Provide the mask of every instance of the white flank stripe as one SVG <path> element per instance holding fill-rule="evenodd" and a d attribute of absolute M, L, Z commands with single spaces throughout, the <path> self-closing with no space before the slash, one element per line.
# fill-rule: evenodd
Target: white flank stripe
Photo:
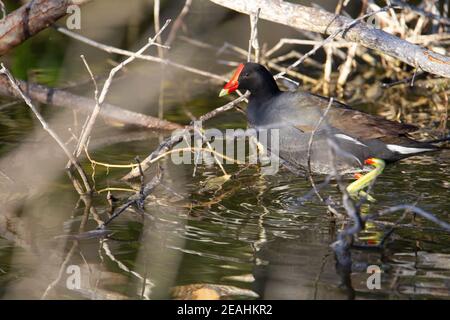
<path fill-rule="evenodd" d="M 335 134 L 335 137 L 345 140 L 350 141 L 354 143 L 359 145 L 367 147 L 366 146 L 366 145 L 355 139 L 351 137 L 344 134 Z"/>
<path fill-rule="evenodd" d="M 387 144 L 386 146 L 390 151 L 397 152 L 401 154 L 419 153 L 420 152 L 431 151 L 435 149 L 423 148 L 417 148 L 398 146 L 400 145 Z"/>

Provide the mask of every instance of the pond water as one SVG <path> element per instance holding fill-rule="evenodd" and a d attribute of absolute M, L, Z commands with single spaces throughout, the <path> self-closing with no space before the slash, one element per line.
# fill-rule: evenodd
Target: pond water
<path fill-rule="evenodd" d="M 379 219 L 380 223 L 368 223 L 366 229 L 357 236 L 352 254 L 352 271 L 343 274 L 336 264 L 336 257 L 330 246 L 336 239 L 337 234 L 348 222 L 332 219 L 323 204 L 314 197 L 305 202 L 301 199 L 312 190 L 307 178 L 296 176 L 284 169 L 272 176 L 262 176 L 257 166 L 225 165 L 227 173 L 236 175 L 219 187 L 209 190 L 201 187 L 209 178 L 223 175 L 214 163 L 198 165 L 193 178 L 194 165 L 174 165 L 168 157 L 160 163 L 164 171 L 163 183 L 146 199 L 145 214 L 133 209 L 127 210 L 109 224 L 107 238 L 81 239 L 68 263 L 62 269 L 62 278 L 49 297 L 78 298 L 171 298 L 227 297 L 247 299 L 345 299 L 350 298 L 363 299 L 450 298 L 450 235 L 421 218 L 408 214 L 392 232 L 392 225 L 403 215 L 399 212 Z M 85 209 L 67 176 L 62 171 L 61 176 L 43 191 L 23 200 L 27 216 L 17 216 L 7 221 L 7 229 L 15 236 L 0 238 L 0 285 L 2 296 L 10 298 L 39 298 L 51 282 L 56 279 L 63 259 L 72 247 L 73 241 L 62 236 L 77 233 Z M 414 204 L 449 222 L 450 150 L 438 153 L 411 158 L 389 166 L 376 182 L 373 192 L 377 202 L 362 206 L 363 214 L 399 204 Z M 143 158 L 158 145 L 161 138 L 160 134 L 117 130 L 117 134 L 132 141 L 100 145 L 91 152 L 93 160 L 112 163 L 130 163 L 136 154 Z M 107 169 L 97 166 L 95 170 L 96 190 L 111 187 L 131 188 L 119 180 L 128 169 Z M 106 200 L 106 191 L 93 196 L 91 213 L 85 231 L 94 230 L 101 220 L 105 221 L 111 209 Z M 246 118 L 237 113 L 231 112 L 211 122 L 211 127 L 243 127 Z M 367 268 L 371 265 L 379 266 L 382 271 L 380 288 L 369 289 Z M 81 289 L 71 290 L 67 282 L 72 273 L 67 266 L 78 266 L 81 276 Z M 2 141 L 20 139 L 21 130 L 2 130 Z M 340 195 L 336 185 L 332 183 L 321 191 L 339 202 Z M 123 191 L 111 191 L 119 199 L 126 199 L 131 193 Z M 382 249 L 376 247 L 387 232 L 391 232 Z M 150 179 L 156 171 L 152 167 L 146 176 Z M 205 111 L 200 107 L 191 110 L 194 114 Z M 89 162 L 85 161 L 86 171 L 92 172 Z M 20 117 L 25 126 L 32 120 Z M 226 126 L 222 125 L 224 117 L 228 119 Z M 100 130 L 98 141 L 104 138 Z"/>
<path fill-rule="evenodd" d="M 95 167 L 84 157 L 82 163 L 89 176 L 95 178 L 96 192 L 92 198 L 79 196 L 64 168 L 67 161 L 24 104 L 6 105 L 10 99 L 0 100 L 0 299 L 50 298 L 71 299 L 152 299 L 165 298 L 188 299 L 450 299 L 450 234 L 423 218 L 399 211 L 368 223 L 355 239 L 350 269 L 341 267 L 331 246 L 340 232 L 352 223 L 348 220 L 331 218 L 325 205 L 314 196 L 304 199 L 312 191 L 309 181 L 282 168 L 276 175 L 264 176 L 258 166 L 225 165 L 224 170 L 233 177 L 212 189 L 206 188 L 211 178 L 223 176 L 223 171 L 213 163 L 194 165 L 174 165 L 168 157 L 160 161 L 163 172 L 162 183 L 147 197 L 143 211 L 131 207 L 107 225 L 107 233 L 82 233 L 95 230 L 140 187 L 139 181 L 130 184 L 120 180 L 130 169 Z M 165 82 L 165 119 L 184 124 L 190 123 L 189 113 L 197 117 L 223 104 L 226 100 L 216 98 L 221 85 L 194 75 L 148 62 L 135 61 L 118 75 L 111 88 L 107 101 L 122 107 L 153 115 L 157 114 L 159 83 L 163 73 Z M 4 60 L 16 77 L 54 86 L 67 87 L 90 98 L 93 90 L 79 56 L 84 53 L 96 75 L 105 75 L 111 68 L 110 62 L 122 59 L 68 39 L 54 30 L 47 30 L 12 51 Z M 401 204 L 413 204 L 450 223 L 450 149 L 441 152 L 414 157 L 388 166 L 377 180 L 371 193 L 377 202 L 362 205 L 363 215 Z M 174 61 L 220 74 L 230 71 L 231 67 L 218 63 L 221 58 L 240 62 L 246 58 L 235 54 L 218 55 L 217 50 L 225 41 L 246 48 L 249 36 L 248 17 L 234 14 L 207 1 L 195 1 L 181 32 L 216 46 L 194 46 L 186 40 L 176 39 L 169 57 Z M 360 68 L 352 75 L 346 98 L 355 104 L 361 96 L 372 104 L 359 103 L 356 107 L 394 119 L 392 109 L 403 112 L 403 119 L 427 129 L 436 129 L 444 112 L 436 107 L 439 94 L 427 89 L 416 97 L 407 90 L 383 89 L 373 84 L 380 80 L 389 65 L 386 59 L 379 70 L 374 67 Z M 141 12 L 152 12 L 148 1 L 118 2 L 113 7 L 106 1 L 94 1 L 83 12 L 83 34 L 112 45 L 133 49 L 148 37 L 153 22 Z M 90 156 L 97 161 L 113 164 L 130 164 L 137 155 L 143 160 L 170 133 L 145 132 L 111 126 L 100 117 L 89 145 Z M 74 145 L 73 133 L 77 134 L 86 116 L 43 105 L 39 108 L 72 149 Z M 275 45 L 281 37 L 300 37 L 296 30 L 264 22 L 259 22 L 260 41 Z M 246 128 L 245 116 L 236 111 L 229 111 L 203 124 L 205 128 Z M 336 183 L 332 182 L 320 191 L 339 205 L 342 197 Z M 171 6 L 175 1 L 163 1 L 164 16 L 174 18 L 181 8 Z M 299 69 L 315 79 L 321 79 L 323 68 L 315 69 L 306 63 Z M 381 271 L 379 284 L 367 271 L 374 267 Z M 145 174 L 148 182 L 157 173 L 157 166 L 153 165 Z M 399 68 L 397 64 L 388 78 L 395 81 Z M 113 206 L 108 201 L 106 188 L 112 188 Z M 343 59 L 335 57 L 334 72 Z M 330 11 L 334 10 L 329 1 L 321 1 Z M 410 100 L 400 106 L 399 97 Z M 84 236 L 76 241 L 73 236 L 80 233 Z M 315 180 L 319 184 L 325 177 L 317 176 Z M 104 6 L 108 6 L 108 15 L 104 14 Z"/>

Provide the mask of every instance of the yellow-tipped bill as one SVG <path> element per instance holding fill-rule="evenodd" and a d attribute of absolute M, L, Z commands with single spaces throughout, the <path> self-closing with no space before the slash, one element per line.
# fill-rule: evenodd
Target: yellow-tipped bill
<path fill-rule="evenodd" d="M 222 97 L 229 94 L 229 90 L 224 88 L 224 89 L 221 90 L 219 94 L 219 97 Z"/>
<path fill-rule="evenodd" d="M 236 70 L 232 77 L 229 81 L 220 92 L 219 95 L 219 97 L 221 97 L 233 92 L 237 90 L 239 86 L 239 84 L 238 80 L 241 73 L 244 68 L 244 64 L 241 63 Z"/>

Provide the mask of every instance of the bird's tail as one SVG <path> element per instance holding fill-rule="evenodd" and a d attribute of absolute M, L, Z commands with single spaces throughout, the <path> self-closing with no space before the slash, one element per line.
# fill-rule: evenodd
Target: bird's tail
<path fill-rule="evenodd" d="M 450 141 L 450 136 L 448 136 L 443 138 L 431 140 L 425 141 L 420 141 L 427 144 L 432 144 L 444 142 Z"/>
<path fill-rule="evenodd" d="M 450 145 L 441 145 L 440 143 L 446 142 L 450 141 L 450 136 L 448 136 L 443 138 L 431 140 L 425 141 L 421 141 L 421 143 L 422 143 L 433 146 L 434 147 L 437 149 L 450 149 Z M 437 145 L 438 144 L 440 145 Z"/>

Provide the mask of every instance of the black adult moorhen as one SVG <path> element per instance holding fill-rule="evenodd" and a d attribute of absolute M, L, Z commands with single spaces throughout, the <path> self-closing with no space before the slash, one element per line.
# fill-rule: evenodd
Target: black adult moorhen
<path fill-rule="evenodd" d="M 324 118 L 320 127 L 315 131 L 310 151 L 310 164 L 312 172 L 323 173 L 329 173 L 332 169 L 329 139 L 335 142 L 337 152 L 334 159 L 334 163 L 340 172 L 360 171 L 367 159 L 376 158 L 391 162 L 422 153 L 437 150 L 441 148 L 428 142 L 421 142 L 411 139 L 407 134 L 417 130 L 416 126 L 392 121 L 354 109 L 342 103 L 336 101 L 332 105 Z M 279 150 L 275 150 L 281 159 L 287 167 L 296 171 L 300 168 L 306 170 L 308 158 L 308 147 L 311 135 L 328 106 L 330 99 L 303 91 L 290 92 L 280 90 L 271 73 L 262 65 L 255 63 L 239 64 L 239 66 L 231 79 L 220 92 L 219 97 L 240 89 L 250 91 L 247 113 L 249 124 L 257 130 L 265 129 L 269 131 L 279 129 Z M 370 160 L 367 164 L 374 164 Z"/>

